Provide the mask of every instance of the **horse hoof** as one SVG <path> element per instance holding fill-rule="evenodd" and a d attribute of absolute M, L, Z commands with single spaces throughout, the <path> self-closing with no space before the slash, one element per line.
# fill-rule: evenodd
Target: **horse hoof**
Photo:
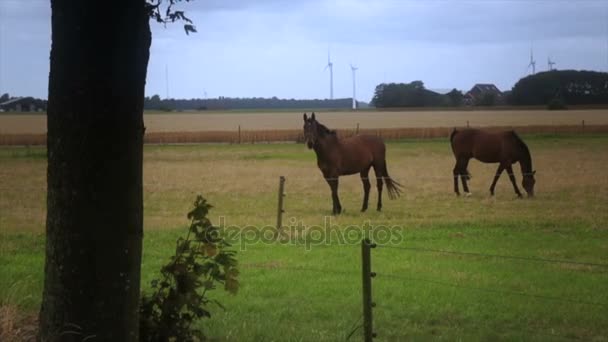
<path fill-rule="evenodd" d="M 472 196 L 472 193 L 468 192 L 467 193 L 466 191 L 465 196 L 468 197 Z"/>

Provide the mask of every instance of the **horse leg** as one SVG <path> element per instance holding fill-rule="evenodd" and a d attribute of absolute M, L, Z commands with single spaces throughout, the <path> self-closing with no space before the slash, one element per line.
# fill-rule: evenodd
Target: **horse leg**
<path fill-rule="evenodd" d="M 459 174 L 458 169 L 458 161 L 457 161 L 453 170 L 454 184 L 454 191 L 458 197 L 459 196 L 460 196 L 458 181 Z"/>
<path fill-rule="evenodd" d="M 470 196 L 471 195 L 467 184 L 467 180 L 469 179 L 468 168 L 469 159 L 464 158 L 460 160 L 460 178 L 462 182 L 463 187 L 463 191 L 464 191 L 466 196 Z"/>
<path fill-rule="evenodd" d="M 342 210 L 339 199 L 338 194 L 338 178 L 336 177 L 329 177 L 327 178 L 326 178 L 329 185 L 331 189 L 332 197 L 332 202 L 333 206 L 332 213 L 335 215 L 340 214 Z"/>
<path fill-rule="evenodd" d="M 376 173 L 377 179 L 378 200 L 377 207 L 377 211 L 381 211 L 382 207 L 382 196 L 383 180 L 383 176 Z"/>
<path fill-rule="evenodd" d="M 506 168 L 507 172 L 508 172 L 509 178 L 513 186 L 515 192 L 519 198 L 522 198 L 523 197 L 516 183 L 516 181 L 515 177 L 513 173 L 512 166 L 510 163 Z"/>
<path fill-rule="evenodd" d="M 368 208 L 368 204 L 369 194 L 371 186 L 368 175 L 369 175 L 369 168 L 367 168 L 367 169 L 361 172 L 360 174 L 363 185 L 364 193 L 363 203 L 362 207 L 361 212 L 365 212 Z"/>
<path fill-rule="evenodd" d="M 379 163 L 376 163 L 372 165 L 377 180 L 378 200 L 377 207 L 377 211 L 381 211 L 382 207 L 382 195 L 383 181 L 383 177 L 388 177 L 388 175 L 385 175 L 383 171 L 383 166 L 378 164 Z"/>
<path fill-rule="evenodd" d="M 502 163 L 499 165 L 495 175 L 492 183 L 490 189 L 491 196 L 494 196 L 495 187 L 498 180 L 500 176 L 505 168 Z"/>

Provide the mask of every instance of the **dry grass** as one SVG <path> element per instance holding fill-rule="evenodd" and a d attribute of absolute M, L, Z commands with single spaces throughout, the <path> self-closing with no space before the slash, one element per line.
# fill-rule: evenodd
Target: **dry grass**
<path fill-rule="evenodd" d="M 452 189 L 453 158 L 448 144 L 444 141 L 390 143 L 388 147 L 388 167 L 390 175 L 404 185 L 404 194 L 398 201 L 384 201 L 385 213 L 371 212 L 362 217 L 357 214 L 361 204 L 361 184 L 357 176 L 342 177 L 340 181 L 340 195 L 347 214 L 334 219 L 336 224 L 345 224 L 362 219 L 385 220 L 390 223 L 418 226 L 472 221 L 529 220 L 536 221 L 543 217 L 550 221 L 577 220 L 599 229 L 608 221 L 608 213 L 602 208 L 608 200 L 608 178 L 604 175 L 608 167 L 608 151 L 603 147 L 607 139 L 593 138 L 537 138 L 529 141 L 537 174 L 537 199 L 533 201 L 517 201 L 506 175 L 499 180 L 496 199 L 488 197 L 488 189 L 496 166 L 472 161 L 469 168 L 473 175 L 470 187 L 475 196 L 455 201 Z M 229 218 L 231 224 L 273 225 L 276 219 L 276 192 L 279 175 L 287 176 L 286 190 L 287 220 L 292 217 L 314 224 L 321 223 L 322 215 L 329 214 L 330 204 L 328 189 L 317 168 L 313 152 L 298 144 L 269 144 L 263 145 L 152 146 L 146 148 L 144 164 L 144 200 L 146 229 L 162 229 L 185 225 L 184 213 L 197 193 L 203 192 L 216 207 L 213 214 Z M 43 231 L 45 212 L 45 159 L 12 158 L 3 161 L 0 170 L 0 213 L 0 226 L 7 231 Z M 375 208 L 376 190 L 373 186 L 370 198 L 370 207 Z M 6 151 L 20 151 L 24 149 L 13 148 Z"/>
<path fill-rule="evenodd" d="M 36 315 L 32 314 L 26 316 L 22 311 L 20 311 L 16 305 L 10 305 L 0 305 L 0 341 L 23 342 L 35 341 L 38 327 Z"/>

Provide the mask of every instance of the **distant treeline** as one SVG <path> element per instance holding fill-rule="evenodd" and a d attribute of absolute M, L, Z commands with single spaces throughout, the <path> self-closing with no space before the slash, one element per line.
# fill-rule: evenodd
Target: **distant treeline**
<path fill-rule="evenodd" d="M 47 100 L 43 99 L 36 98 L 30 97 L 24 97 L 27 98 L 27 103 L 28 107 L 31 104 L 32 104 L 34 108 L 46 111 L 47 105 Z M 23 98 L 21 97 L 16 97 L 12 96 L 8 93 L 3 93 L 5 94 L 0 95 L 0 104 L 4 103 L 10 100 L 13 100 L 19 98 Z M 4 109 L 5 108 L 0 108 L 0 109 Z"/>
<path fill-rule="evenodd" d="M 415 81 L 410 83 L 382 83 L 375 88 L 374 95 L 370 104 L 378 108 L 422 107 L 435 107 L 460 106 L 463 102 L 463 94 L 461 91 L 454 89 L 449 93 L 444 95 L 426 89 L 422 81 Z"/>
<path fill-rule="evenodd" d="M 560 109 L 570 105 L 591 105 L 608 104 L 608 73 L 591 71 L 561 70 L 552 70 L 527 76 L 519 80 L 510 91 L 501 92 L 493 86 L 483 85 L 477 86 L 465 93 L 456 89 L 446 94 L 440 94 L 425 88 L 422 81 L 416 81 L 409 83 L 400 83 L 380 84 L 376 87 L 373 98 L 370 104 L 378 108 L 429 107 L 456 107 L 465 105 L 478 106 L 510 105 L 515 106 L 547 106 L 551 109 Z"/>
<path fill-rule="evenodd" d="M 552 109 L 565 108 L 569 105 L 608 105 L 608 73 L 591 71 L 563 70 L 552 70 L 527 76 L 519 80 L 510 91 L 501 92 L 497 89 L 483 85 L 465 92 L 455 89 L 446 94 L 442 94 L 426 89 L 422 81 L 415 81 L 408 83 L 384 83 L 377 85 L 370 105 L 379 108 L 434 107 L 487 106 L 501 105 L 524 106 L 546 106 Z M 171 111 L 194 110 L 228 110 L 251 109 L 348 109 L 352 107 L 352 98 L 332 99 L 280 99 L 276 97 L 268 98 L 239 98 L 223 97 L 208 99 L 161 99 L 158 94 L 144 99 L 144 109 L 149 110 Z M 46 99 L 30 99 L 36 108 L 46 109 Z M 1 94 L 0 103 L 13 99 L 9 94 Z M 357 102 L 357 108 L 368 108 L 368 104 L 364 102 Z"/>
<path fill-rule="evenodd" d="M 516 105 L 545 105 L 555 101 L 559 101 L 566 105 L 608 104 L 608 73 L 591 71 L 561 70 L 560 71 L 554 70 L 535 74 L 521 79 L 515 84 L 509 97 L 509 103 Z"/>
<path fill-rule="evenodd" d="M 162 110 L 167 111 L 178 110 L 222 110 L 245 109 L 299 109 L 303 108 L 310 109 L 346 109 L 352 107 L 352 98 L 335 99 L 331 100 L 327 99 L 280 99 L 275 97 L 269 98 L 239 98 L 223 97 L 208 99 L 161 99 L 159 95 L 144 98 L 144 108 L 148 110 Z M 363 102 L 357 102 L 358 108 L 367 107 L 367 104 Z"/>

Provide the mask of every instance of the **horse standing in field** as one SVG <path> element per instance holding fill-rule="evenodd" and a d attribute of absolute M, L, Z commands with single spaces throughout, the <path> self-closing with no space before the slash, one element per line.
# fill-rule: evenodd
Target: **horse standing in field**
<path fill-rule="evenodd" d="M 389 177 L 386 164 L 385 155 L 386 148 L 384 142 L 378 137 L 367 135 L 360 135 L 339 139 L 334 130 L 330 130 L 315 119 L 315 112 L 308 118 L 304 112 L 304 139 L 309 149 L 314 149 L 317 157 L 317 164 L 331 189 L 333 208 L 333 214 L 341 214 L 342 208 L 338 196 L 338 176 L 359 173 L 363 183 L 364 195 L 361 212 L 365 212 L 368 206 L 369 193 L 371 185 L 368 177 L 369 171 L 373 166 L 377 181 L 378 197 L 377 210 L 380 211 L 382 207 L 382 196 L 383 180 L 386 184 L 390 200 L 399 197 L 401 185 Z"/>
<path fill-rule="evenodd" d="M 512 164 L 519 162 L 523 178 L 522 185 L 530 198 L 534 195 L 535 180 L 531 157 L 528 147 L 514 131 L 491 132 L 475 129 L 453 130 L 450 136 L 452 150 L 456 160 L 456 164 L 453 170 L 454 180 L 454 191 L 459 196 L 458 177 L 460 176 L 465 194 L 470 195 L 467 182 L 470 178 L 468 167 L 469 159 L 474 158 L 485 163 L 499 163 L 499 165 L 490 188 L 490 194 L 494 195 L 495 186 L 502 172 L 506 170 L 516 193 L 521 199 L 522 195 L 516 183 L 512 168 Z"/>

